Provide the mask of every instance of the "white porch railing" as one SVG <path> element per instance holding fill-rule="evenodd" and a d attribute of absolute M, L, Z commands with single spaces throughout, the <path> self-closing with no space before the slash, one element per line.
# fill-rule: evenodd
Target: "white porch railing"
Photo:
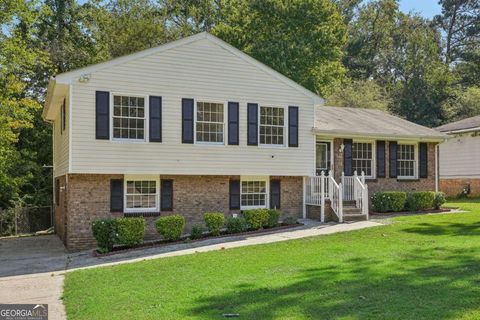
<path fill-rule="evenodd" d="M 369 204 L 368 191 L 368 186 L 365 182 L 365 177 L 363 172 L 362 171 L 362 176 L 357 176 L 355 171 L 354 178 L 355 176 L 353 189 L 354 191 L 354 197 L 356 208 L 361 209 L 363 215 L 365 215 L 367 220 L 368 220 L 369 216 L 368 206 Z"/>
<path fill-rule="evenodd" d="M 305 205 L 315 205 L 321 207 L 321 221 L 325 222 L 325 200 L 329 199 L 333 210 L 338 217 L 340 222 L 343 222 L 343 196 L 342 183 L 339 184 L 335 181 L 333 172 L 331 170 L 326 177 L 322 171 L 320 176 L 305 177 Z"/>

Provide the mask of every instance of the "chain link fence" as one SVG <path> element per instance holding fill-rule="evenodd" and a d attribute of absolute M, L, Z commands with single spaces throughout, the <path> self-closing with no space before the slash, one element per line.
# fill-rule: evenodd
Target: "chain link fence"
<path fill-rule="evenodd" d="M 0 236 L 8 236 L 33 233 L 46 230 L 53 226 L 53 214 L 51 206 L 44 206 L 42 207 L 24 207 L 4 209 L 0 209 Z"/>

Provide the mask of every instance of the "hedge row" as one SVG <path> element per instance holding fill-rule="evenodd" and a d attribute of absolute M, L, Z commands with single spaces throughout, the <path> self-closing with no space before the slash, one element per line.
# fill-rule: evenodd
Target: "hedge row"
<path fill-rule="evenodd" d="M 145 220 L 142 216 L 138 218 L 126 218 L 104 219 L 97 220 L 93 222 L 92 227 L 93 234 L 97 241 L 99 252 L 110 252 L 115 244 L 119 244 L 129 246 L 134 246 L 142 243 L 145 231 Z M 226 226 L 226 232 L 231 234 L 242 232 L 249 230 L 257 230 L 263 228 L 271 228 L 277 226 L 279 223 L 280 212 L 273 209 L 254 209 L 244 211 L 241 216 L 228 218 L 225 224 L 225 218 L 223 213 L 219 212 L 210 212 L 204 214 L 204 219 L 205 225 L 210 234 L 214 236 L 220 235 L 222 229 Z M 177 214 L 161 217 L 155 222 L 156 231 L 167 241 L 174 241 L 179 240 L 184 232 L 185 220 L 183 216 Z M 203 237 L 203 228 L 199 225 L 194 225 L 191 230 L 190 239 L 196 239 Z M 296 224 L 296 219 L 284 219 L 284 224 Z"/>
<path fill-rule="evenodd" d="M 445 203 L 445 194 L 441 192 L 434 192 L 426 191 L 405 193 L 407 192 L 388 191 L 390 192 L 375 192 L 371 198 L 374 211 L 381 212 L 419 211 L 421 210 L 438 209 Z"/>

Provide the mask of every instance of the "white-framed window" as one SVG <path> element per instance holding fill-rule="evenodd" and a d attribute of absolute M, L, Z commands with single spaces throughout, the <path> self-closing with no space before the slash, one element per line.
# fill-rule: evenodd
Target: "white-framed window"
<path fill-rule="evenodd" d="M 124 194 L 125 212 L 154 212 L 159 211 L 160 206 L 159 203 L 159 187 L 160 189 L 159 177 L 155 176 L 126 176 L 124 180 Z"/>
<path fill-rule="evenodd" d="M 116 140 L 127 140 L 144 141 L 146 138 L 146 98 L 142 96 L 119 95 L 115 94 L 113 96 L 113 114 L 112 137 Z"/>
<path fill-rule="evenodd" d="M 241 179 L 241 209 L 266 208 L 267 206 L 268 196 L 267 198 L 268 193 L 267 186 L 268 188 L 267 180 L 259 179 L 245 180 Z"/>
<path fill-rule="evenodd" d="M 416 178 L 417 172 L 416 167 L 417 169 L 417 145 L 413 144 L 399 143 L 397 146 L 397 178 L 412 179 Z"/>
<path fill-rule="evenodd" d="M 360 175 L 364 172 L 365 176 L 373 178 L 375 176 L 374 163 L 375 156 L 374 153 L 374 142 L 358 142 L 354 141 L 352 145 L 352 171 L 357 171 L 357 174 Z"/>
<path fill-rule="evenodd" d="M 285 108 L 281 107 L 260 106 L 259 136 L 260 141 L 260 145 L 264 145 L 285 146 L 285 125 L 286 121 L 285 116 Z"/>
<path fill-rule="evenodd" d="M 196 142 L 203 143 L 224 144 L 225 120 L 224 103 L 208 102 L 197 101 L 196 106 L 196 122 L 195 126 L 196 130 Z"/>

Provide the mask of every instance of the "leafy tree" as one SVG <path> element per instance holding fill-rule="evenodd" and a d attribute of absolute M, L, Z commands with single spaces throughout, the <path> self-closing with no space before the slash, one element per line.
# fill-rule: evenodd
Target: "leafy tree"
<path fill-rule="evenodd" d="M 369 108 L 378 109 L 387 111 L 391 101 L 384 87 L 378 85 L 375 81 L 371 80 L 361 81 L 363 80 L 357 80 L 337 86 L 327 100 L 327 105 L 333 106 L 344 107 Z"/>
<path fill-rule="evenodd" d="M 309 89 L 322 95 L 328 94 L 333 87 L 344 77 L 345 70 L 341 63 L 342 49 L 346 39 L 346 29 L 341 16 L 337 10 L 336 5 L 328 0 L 233 0 L 222 9 L 222 19 L 211 32 L 243 51 Z"/>
<path fill-rule="evenodd" d="M 445 35 L 445 60 L 447 64 L 458 59 L 463 59 L 465 54 L 474 49 L 478 49 L 480 45 L 480 1 L 476 0 L 440 0 L 439 3 L 442 7 L 442 14 L 435 17 L 435 21 L 441 28 Z"/>
<path fill-rule="evenodd" d="M 480 87 L 470 87 L 464 90 L 462 89 L 457 92 L 455 98 L 451 99 L 446 105 L 446 109 L 449 114 L 449 121 L 455 121 L 470 117 L 476 116 L 480 115 Z"/>

